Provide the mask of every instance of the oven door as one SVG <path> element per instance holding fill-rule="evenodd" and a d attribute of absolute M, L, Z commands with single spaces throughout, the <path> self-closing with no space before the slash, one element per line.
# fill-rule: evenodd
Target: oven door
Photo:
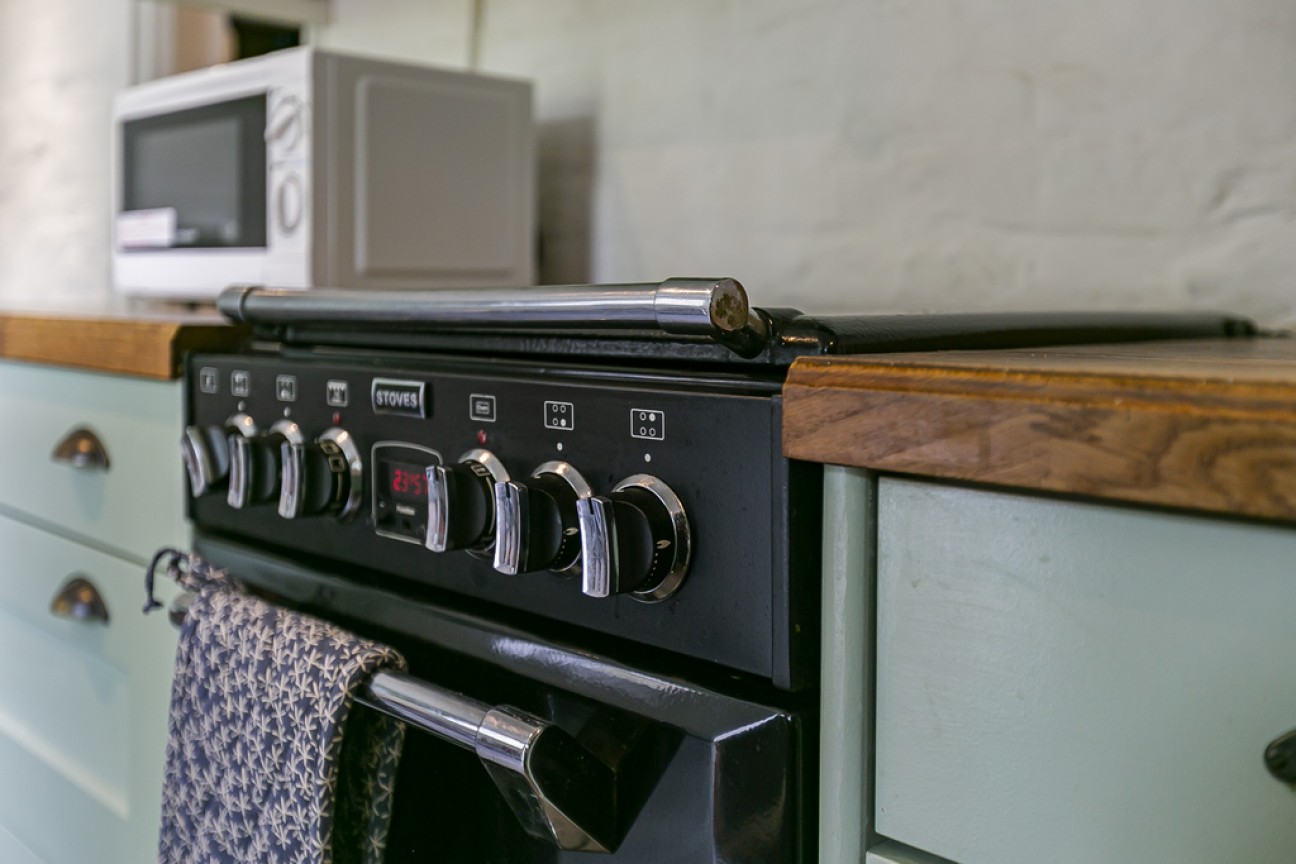
<path fill-rule="evenodd" d="M 204 557 L 279 599 L 398 646 L 408 658 L 414 686 L 432 695 L 437 711 L 457 711 L 463 703 L 491 706 L 505 717 L 519 715 L 548 727 L 573 744 L 556 748 L 553 760 L 572 760 L 571 772 L 556 764 L 548 769 L 568 804 L 557 816 L 559 835 L 523 783 L 511 783 L 480 747 L 460 740 L 459 746 L 413 730 L 406 737 L 386 858 L 388 864 L 434 860 L 458 862 L 680 862 L 810 862 L 813 796 L 802 799 L 814 780 L 807 777 L 807 724 L 802 713 L 727 695 L 681 679 L 648 672 L 471 615 L 420 602 L 224 541 L 199 537 L 196 548 Z M 572 841 L 567 816 L 580 825 L 593 825 L 604 850 L 591 857 L 590 845 Z M 576 770 L 592 755 L 597 771 Z"/>

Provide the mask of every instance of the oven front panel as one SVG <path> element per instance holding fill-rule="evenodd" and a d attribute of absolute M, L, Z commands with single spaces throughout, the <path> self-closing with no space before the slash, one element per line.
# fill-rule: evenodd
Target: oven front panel
<path fill-rule="evenodd" d="M 345 429 L 363 465 L 352 519 L 323 515 L 282 518 L 277 495 L 236 510 L 228 501 L 226 482 L 191 500 L 191 518 L 202 531 L 245 539 L 310 559 L 356 565 L 355 578 L 410 593 L 432 586 L 757 675 L 788 689 L 797 686 L 800 647 L 793 635 L 813 606 L 793 603 L 796 593 L 814 590 L 813 554 L 796 555 L 791 543 L 789 464 L 779 454 L 779 402 L 773 394 L 723 392 L 679 378 L 630 377 L 620 380 L 543 370 L 523 372 L 488 362 L 367 363 L 248 354 L 193 356 L 188 377 L 188 423 L 199 429 L 221 430 L 239 414 L 263 435 L 275 424 L 293 423 L 307 444 L 330 428 Z M 687 514 L 691 561 L 680 589 L 661 602 L 647 602 L 628 593 L 600 597 L 583 594 L 581 575 L 544 570 L 507 575 L 496 570 L 493 551 L 430 551 L 425 544 L 428 516 L 426 467 L 457 464 L 467 453 L 488 450 L 513 480 L 525 480 L 544 463 L 566 462 L 582 476 L 595 495 L 606 496 L 627 476 L 651 474 L 672 489 Z M 263 480 L 273 469 L 257 462 Z"/>
<path fill-rule="evenodd" d="M 199 535 L 195 550 L 260 592 L 399 648 L 416 679 L 494 706 L 509 706 L 541 717 L 564 730 L 617 774 L 615 798 L 593 802 L 613 809 L 617 826 L 612 853 L 560 852 L 552 841 L 527 834 L 476 755 L 410 727 L 396 787 L 392 828 L 385 859 L 390 864 L 443 860 L 470 864 L 610 861 L 625 864 L 750 862 L 754 864 L 791 864 L 813 860 L 814 795 L 804 798 L 805 790 L 814 790 L 813 711 L 794 696 L 764 688 L 773 701 L 734 696 L 679 678 L 655 674 L 622 664 L 591 651 L 431 603 L 422 602 L 230 541 Z"/>

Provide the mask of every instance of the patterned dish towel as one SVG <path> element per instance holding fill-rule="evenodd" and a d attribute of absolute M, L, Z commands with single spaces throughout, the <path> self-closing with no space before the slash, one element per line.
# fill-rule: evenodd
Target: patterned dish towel
<path fill-rule="evenodd" d="M 372 710 L 352 711 L 355 695 L 375 671 L 404 669 L 404 659 L 393 649 L 361 638 L 327 622 L 275 606 L 241 592 L 225 572 L 213 569 L 196 557 L 164 549 L 150 570 L 149 606 L 154 606 L 150 581 L 154 572 L 169 572 L 185 589 L 198 592 L 183 623 L 175 666 L 169 723 L 159 864 L 373 864 L 381 863 L 391 812 L 393 786 L 403 738 L 403 725 Z"/>

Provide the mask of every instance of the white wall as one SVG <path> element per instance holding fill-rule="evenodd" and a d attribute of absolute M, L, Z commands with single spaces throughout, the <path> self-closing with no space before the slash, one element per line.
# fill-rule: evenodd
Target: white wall
<path fill-rule="evenodd" d="M 1296 321 L 1296 9 L 1291 0 L 1088 0 L 706 0 L 486 0 L 481 69 L 535 79 L 542 130 L 541 219 L 548 255 L 541 275 L 549 281 L 654 279 L 670 275 L 733 274 L 761 301 L 823 311 L 1149 306 L 1231 308 L 1271 322 Z M 317 33 L 322 44 L 456 65 L 466 63 L 471 0 L 334 0 L 335 21 Z"/>
<path fill-rule="evenodd" d="M 541 128 L 541 209 L 546 281 L 633 280 L 692 274 L 735 274 L 764 305 L 795 304 L 811 310 L 930 310 L 1109 306 L 1229 307 L 1273 323 L 1296 323 L 1296 9 L 1291 0 L 803 0 L 484 0 L 481 68 L 536 80 Z M 0 296 L 101 293 L 107 280 L 108 109 L 110 94 L 130 77 L 130 0 L 0 0 Z M 334 21 L 314 34 L 323 44 L 462 67 L 469 57 L 472 0 L 334 0 Z"/>
<path fill-rule="evenodd" d="M 109 120 L 112 94 L 129 80 L 130 56 L 128 51 L 132 6 L 130 0 L 0 0 L 0 298 L 8 300 L 73 298 L 107 293 L 109 274 Z"/>

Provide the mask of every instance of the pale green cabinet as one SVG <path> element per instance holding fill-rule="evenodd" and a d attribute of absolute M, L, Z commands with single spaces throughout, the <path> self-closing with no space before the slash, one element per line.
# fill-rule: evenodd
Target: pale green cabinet
<path fill-rule="evenodd" d="M 180 384 L 0 361 L 0 861 L 19 864 L 130 864 L 155 860 L 170 675 L 177 635 L 164 615 L 142 616 L 144 564 L 159 545 L 184 543 L 183 482 L 174 446 L 181 415 Z M 51 600 L 73 575 L 88 580 L 105 602 L 108 622 L 55 616 Z M 69 432 L 81 426 L 93 432 L 108 456 L 107 470 L 55 462 L 51 454 Z"/>
<path fill-rule="evenodd" d="M 829 467 L 826 488 L 824 688 L 821 854 L 823 864 L 950 861 L 959 864 L 1087 864 L 1116 861 L 1288 864 L 1296 858 L 1296 792 L 1267 773 L 1263 753 L 1269 742 L 1296 727 L 1296 530 L 1272 525 L 943 485 Z M 851 628 L 865 637 L 856 644 L 840 635 Z"/>

